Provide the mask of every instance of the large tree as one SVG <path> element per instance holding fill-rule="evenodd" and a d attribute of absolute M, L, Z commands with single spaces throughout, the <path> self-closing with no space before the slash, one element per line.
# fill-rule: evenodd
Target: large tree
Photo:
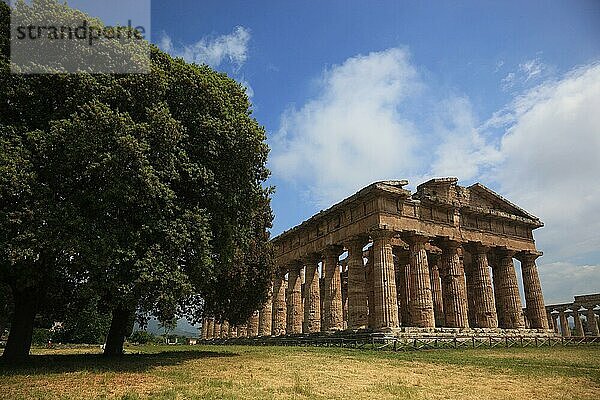
<path fill-rule="evenodd" d="M 191 65 L 151 47 L 151 73 L 130 75 L 102 75 L 98 74 L 10 75 L 8 60 L 8 6 L 0 2 L 0 143 L 0 280 L 10 287 L 15 306 L 5 358 L 18 359 L 28 354 L 34 317 L 42 305 L 53 299 L 47 295 L 49 285 L 87 288 L 97 294 L 112 315 L 105 353 L 119 354 L 137 311 L 139 315 L 154 314 L 165 322 L 182 311 L 194 319 L 206 312 L 240 322 L 264 301 L 272 273 L 268 233 L 272 218 L 269 201 L 270 189 L 263 186 L 267 177 L 265 132 L 251 115 L 250 103 L 240 84 L 206 66 Z M 75 11 L 53 1 L 45 0 L 38 12 L 64 13 L 71 19 Z"/>

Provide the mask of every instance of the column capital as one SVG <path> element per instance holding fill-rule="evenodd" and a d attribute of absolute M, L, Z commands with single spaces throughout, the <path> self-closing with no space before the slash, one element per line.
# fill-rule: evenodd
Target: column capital
<path fill-rule="evenodd" d="M 316 264 L 320 262 L 322 258 L 321 254 L 316 252 L 312 252 L 302 257 L 302 261 L 307 265 L 311 265 Z"/>
<path fill-rule="evenodd" d="M 438 247 L 444 252 L 445 251 L 454 250 L 462 246 L 463 242 L 456 240 L 448 238 L 439 238 L 434 240 L 434 244 Z"/>
<path fill-rule="evenodd" d="M 343 246 L 339 245 L 328 245 L 323 251 L 323 255 L 326 257 L 334 257 L 332 256 L 339 257 L 343 252 Z"/>
<path fill-rule="evenodd" d="M 517 253 L 516 254 L 516 258 L 520 261 L 524 263 L 529 262 L 533 262 L 539 257 L 543 255 L 543 253 L 538 251 L 522 251 Z"/>
<path fill-rule="evenodd" d="M 344 245 L 348 250 L 352 249 L 357 250 L 358 247 L 360 247 L 359 252 L 362 252 L 363 247 L 367 244 L 368 240 L 368 236 L 364 235 L 360 235 L 351 238 L 345 241 Z"/>
<path fill-rule="evenodd" d="M 390 239 L 397 234 L 395 233 L 397 232 L 386 228 L 378 227 L 376 228 L 372 228 L 369 233 L 372 238 L 375 239 L 385 238 Z"/>
<path fill-rule="evenodd" d="M 415 232 L 407 232 L 402 234 L 402 240 L 409 244 L 409 246 L 428 243 L 431 239 L 431 237 L 423 233 Z"/>
<path fill-rule="evenodd" d="M 502 258 L 504 257 L 513 258 L 517 252 L 517 251 L 503 247 L 494 247 L 493 250 L 496 254 L 497 256 Z"/>
<path fill-rule="evenodd" d="M 490 247 L 480 242 L 469 242 L 464 246 L 469 253 L 474 254 L 486 254 L 490 251 Z"/>

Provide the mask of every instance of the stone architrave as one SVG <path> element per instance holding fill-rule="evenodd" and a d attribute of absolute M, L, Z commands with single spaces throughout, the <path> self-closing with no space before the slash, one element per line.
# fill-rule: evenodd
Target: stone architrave
<path fill-rule="evenodd" d="M 587 314 L 587 316 L 588 326 L 592 336 L 600 336 L 598 323 L 597 321 L 595 312 L 592 307 L 589 307 Z"/>
<path fill-rule="evenodd" d="M 492 268 L 496 302 L 496 306 L 498 317 L 498 323 L 501 328 L 516 329 L 521 329 L 525 327 L 525 324 L 522 312 L 522 306 L 513 259 L 515 252 L 498 248 L 496 252 L 495 263 Z"/>
<path fill-rule="evenodd" d="M 440 268 L 445 319 L 445 326 L 453 328 L 469 328 L 469 323 L 467 305 L 467 295 L 464 271 L 464 267 L 459 255 L 458 250 L 460 246 L 460 242 L 446 240 L 438 244 L 442 251 L 440 263 Z"/>
<path fill-rule="evenodd" d="M 425 244 L 429 241 L 429 237 L 418 235 L 410 235 L 404 240 L 409 244 L 410 260 L 409 299 L 409 309 L 411 324 L 414 326 L 424 328 L 431 328 L 435 327 L 435 318 L 428 262 Z"/>
<path fill-rule="evenodd" d="M 570 337 L 571 335 L 570 329 L 568 323 L 567 317 L 565 311 L 561 310 L 560 312 L 559 310 L 559 316 L 561 331 L 562 336 L 565 337 Z"/>
<path fill-rule="evenodd" d="M 439 255 L 430 253 L 428 255 L 428 259 L 430 278 L 430 284 L 432 292 L 432 297 L 434 310 L 435 324 L 437 327 L 441 327 L 445 326 L 442 294 L 442 290 L 438 265 L 439 261 Z"/>
<path fill-rule="evenodd" d="M 363 257 L 363 249 L 366 239 L 356 239 L 348 241 L 346 245 L 348 250 L 348 329 L 361 329 L 368 327 L 368 300 L 365 269 Z"/>
<path fill-rule="evenodd" d="M 548 322 L 545 316 L 545 308 L 541 285 L 537 268 L 535 261 L 542 253 L 521 253 L 517 256 L 521 263 L 521 268 L 525 297 L 527 317 L 529 321 L 531 328 L 548 330 Z"/>
<path fill-rule="evenodd" d="M 270 336 L 272 332 L 272 310 L 273 306 L 272 301 L 272 288 L 270 288 L 267 297 L 267 299 L 264 305 L 261 309 L 259 315 L 259 324 L 258 331 L 259 336 Z"/>
<path fill-rule="evenodd" d="M 313 333 L 320 332 L 321 328 L 321 318 L 320 279 L 318 267 L 321 258 L 319 254 L 313 253 L 305 258 L 304 261 L 306 266 L 305 279 L 305 293 L 304 316 L 304 333 Z"/>
<path fill-rule="evenodd" d="M 221 332 L 220 337 L 223 339 L 225 339 L 229 337 L 229 323 L 226 319 L 221 325 Z"/>
<path fill-rule="evenodd" d="M 497 328 L 498 324 L 494 296 L 487 255 L 489 248 L 478 244 L 471 244 L 469 247 L 472 258 L 472 277 L 473 286 L 475 327 L 484 328 Z"/>
<path fill-rule="evenodd" d="M 373 308 L 369 310 L 373 312 L 373 323 L 375 329 L 393 329 L 399 327 L 399 322 L 397 300 L 397 293 L 395 279 L 394 264 L 391 240 L 395 233 L 393 231 L 384 229 L 378 229 L 371 232 L 373 240 Z"/>
<path fill-rule="evenodd" d="M 272 314 L 272 335 L 276 336 L 285 335 L 286 331 L 287 311 L 286 297 L 287 283 L 284 278 L 284 273 L 280 271 L 276 276 L 274 280 L 273 289 Z"/>
<path fill-rule="evenodd" d="M 302 333 L 303 312 L 302 307 L 302 301 L 300 268 L 303 266 L 298 262 L 289 267 L 288 274 L 287 306 L 287 319 L 286 330 L 287 334 L 298 334 Z"/>
<path fill-rule="evenodd" d="M 338 263 L 340 254 L 343 250 L 341 246 L 330 246 L 325 251 L 323 263 L 324 287 L 323 312 L 323 324 L 321 331 L 338 330 L 343 330 L 343 309 L 340 271 Z"/>

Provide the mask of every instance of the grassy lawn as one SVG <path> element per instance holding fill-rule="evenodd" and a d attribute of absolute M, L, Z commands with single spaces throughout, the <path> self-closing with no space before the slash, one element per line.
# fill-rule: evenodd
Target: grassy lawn
<path fill-rule="evenodd" d="M 5 399 L 229 399 L 484 399 L 600 399 L 600 347 L 441 350 L 400 353 L 324 348 L 217 346 L 144 346 L 128 348 L 129 354 L 118 360 L 106 360 L 101 357 L 97 348 L 35 349 L 31 365 L 17 368 L 0 365 L 0 398 Z"/>

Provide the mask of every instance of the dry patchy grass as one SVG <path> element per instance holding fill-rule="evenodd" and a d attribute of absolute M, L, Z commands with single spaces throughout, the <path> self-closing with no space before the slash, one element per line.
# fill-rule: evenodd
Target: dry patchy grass
<path fill-rule="evenodd" d="M 400 353 L 338 349 L 230 346 L 158 347 L 129 348 L 131 354 L 117 360 L 107 360 L 96 354 L 98 349 L 37 350 L 30 366 L 17 368 L 0 366 L 0 397 L 11 399 L 136 399 L 140 398 L 161 399 L 452 399 L 539 399 L 598 399 L 600 395 L 600 347 L 513 349 L 442 350 Z"/>

